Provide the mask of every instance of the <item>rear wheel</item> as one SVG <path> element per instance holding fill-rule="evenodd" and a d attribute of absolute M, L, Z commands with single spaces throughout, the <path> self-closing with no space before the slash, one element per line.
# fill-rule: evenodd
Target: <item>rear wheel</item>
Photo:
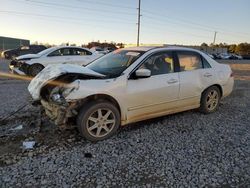
<path fill-rule="evenodd" d="M 95 101 L 87 104 L 83 107 L 78 115 L 77 120 L 77 126 L 80 133 L 80 134 L 88 140 L 93 141 L 98 141 L 106 139 L 112 136 L 116 132 L 120 125 L 120 114 L 116 106 L 109 102 L 103 101 Z"/>
<path fill-rule="evenodd" d="M 30 76 L 35 77 L 38 73 L 42 71 L 43 68 L 44 70 L 44 66 L 39 64 L 34 64 L 30 66 L 28 72 Z"/>
<path fill-rule="evenodd" d="M 218 87 L 214 86 L 212 86 L 203 92 L 201 99 L 201 103 L 200 110 L 201 112 L 206 114 L 211 113 L 216 111 L 219 105 L 221 97 L 221 93 Z"/>

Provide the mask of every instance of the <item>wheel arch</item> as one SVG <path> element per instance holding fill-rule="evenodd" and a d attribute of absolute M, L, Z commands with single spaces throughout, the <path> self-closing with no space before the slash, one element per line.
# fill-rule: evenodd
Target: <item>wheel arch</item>
<path fill-rule="evenodd" d="M 117 108 L 121 116 L 122 119 L 122 110 L 117 100 L 113 97 L 107 94 L 92 94 L 94 95 L 90 95 L 85 98 L 81 100 L 81 105 L 79 106 L 81 106 L 91 101 L 96 100 L 102 100 L 107 101 L 115 105 Z"/>
<path fill-rule="evenodd" d="M 44 65 L 40 63 L 35 62 L 33 63 L 25 63 L 28 64 L 31 68 L 31 66 L 40 65 L 38 66 L 43 66 L 45 69 L 45 66 Z"/>
<path fill-rule="evenodd" d="M 34 66 L 41 66 L 42 67 L 42 71 L 45 67 L 45 66 L 39 63 L 32 63 L 31 65 L 30 63 L 27 69 L 27 73 L 30 77 L 31 75 L 31 71 Z"/>
<path fill-rule="evenodd" d="M 218 88 L 220 92 L 221 98 L 223 95 L 223 89 L 221 85 L 217 84 L 212 84 L 214 85 L 211 85 L 203 90 L 201 97 L 205 91 L 210 88 L 214 86 Z"/>

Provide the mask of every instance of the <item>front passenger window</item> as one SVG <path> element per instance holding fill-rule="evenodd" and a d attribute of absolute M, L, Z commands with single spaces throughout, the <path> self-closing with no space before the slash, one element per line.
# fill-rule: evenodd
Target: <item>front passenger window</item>
<path fill-rule="evenodd" d="M 174 68 L 173 61 L 172 53 L 168 52 L 162 52 L 164 53 L 159 53 L 155 54 L 150 57 L 141 65 L 139 69 L 149 69 L 151 72 L 152 77 L 154 75 L 156 75 L 165 74 L 174 72 Z"/>
<path fill-rule="evenodd" d="M 49 54 L 48 56 L 61 56 L 62 55 L 60 49 L 58 50 L 56 50 Z"/>

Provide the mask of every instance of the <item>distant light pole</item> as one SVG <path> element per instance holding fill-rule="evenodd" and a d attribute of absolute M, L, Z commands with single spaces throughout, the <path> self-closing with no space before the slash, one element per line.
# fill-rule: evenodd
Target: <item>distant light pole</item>
<path fill-rule="evenodd" d="M 141 13 L 140 15 L 141 9 L 141 0 L 139 0 L 139 4 L 137 10 L 138 8 L 138 19 L 137 26 L 138 24 L 137 38 L 137 46 L 139 46 L 140 40 L 140 23 Z"/>
<path fill-rule="evenodd" d="M 216 36 L 217 36 L 217 32 L 215 30 L 213 43 L 215 46 Z"/>

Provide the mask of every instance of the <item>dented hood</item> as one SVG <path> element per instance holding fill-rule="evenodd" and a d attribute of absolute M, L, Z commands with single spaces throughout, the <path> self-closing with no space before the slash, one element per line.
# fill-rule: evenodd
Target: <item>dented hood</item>
<path fill-rule="evenodd" d="M 69 73 L 74 73 L 82 75 L 91 76 L 95 76 L 98 78 L 105 77 L 105 76 L 94 71 L 85 67 L 77 65 L 69 64 L 60 64 L 58 65 L 50 65 L 43 69 L 37 76 L 33 78 L 28 87 L 28 91 L 29 91 L 31 95 L 34 100 L 39 100 L 40 98 L 40 92 L 43 86 L 45 86 L 48 81 L 50 81 L 54 80 L 58 77 Z"/>
<path fill-rule="evenodd" d="M 22 55 L 17 57 L 16 59 L 18 60 L 27 59 L 31 59 L 38 58 L 41 56 L 38 54 L 25 54 L 27 55 Z"/>

